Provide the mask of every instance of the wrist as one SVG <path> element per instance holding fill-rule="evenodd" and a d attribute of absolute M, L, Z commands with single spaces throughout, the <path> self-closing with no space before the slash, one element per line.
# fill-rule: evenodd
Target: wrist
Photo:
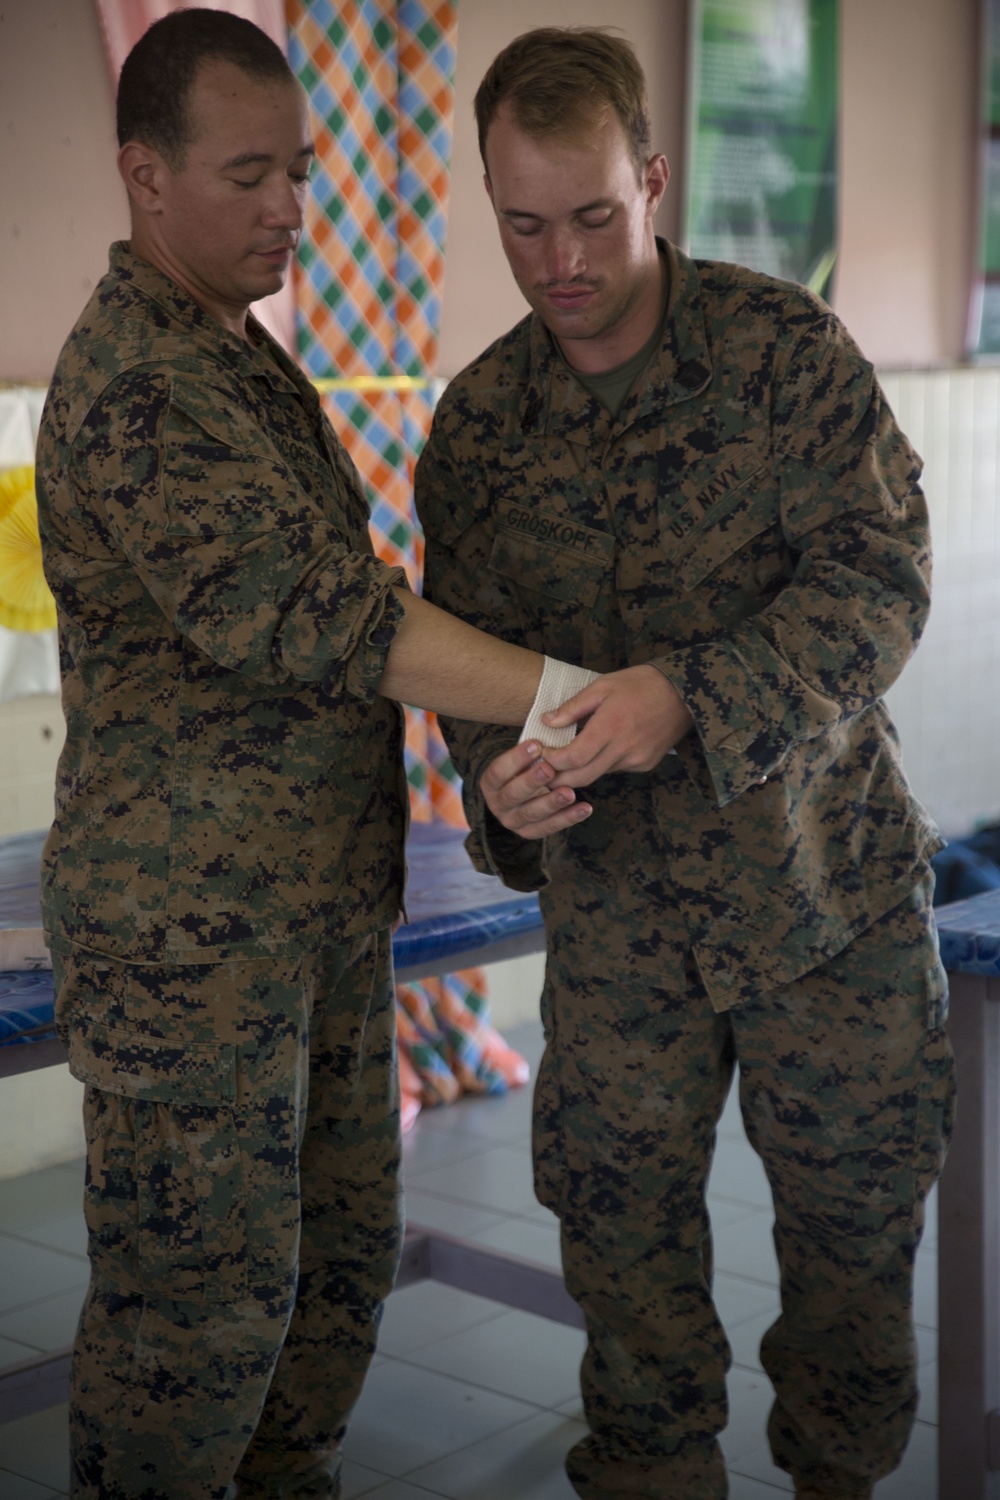
<path fill-rule="evenodd" d="M 559 730 L 544 723 L 542 715 L 553 711 L 598 678 L 600 674 L 556 659 L 545 657 L 541 676 L 533 702 L 519 739 L 519 743 L 535 738 L 544 748 L 559 748 L 569 744 L 576 735 L 575 723 Z"/>

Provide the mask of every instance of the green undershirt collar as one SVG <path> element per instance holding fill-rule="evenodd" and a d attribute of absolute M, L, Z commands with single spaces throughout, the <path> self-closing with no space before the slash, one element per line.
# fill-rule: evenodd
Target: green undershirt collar
<path fill-rule="evenodd" d="M 613 418 L 617 418 L 637 379 L 645 369 L 662 340 L 666 322 L 669 288 L 668 280 L 665 274 L 663 301 L 657 326 L 642 348 L 624 362 L 611 370 L 593 373 L 580 371 L 574 367 L 562 356 L 564 361 L 574 376 L 594 398 L 600 402 Z"/>

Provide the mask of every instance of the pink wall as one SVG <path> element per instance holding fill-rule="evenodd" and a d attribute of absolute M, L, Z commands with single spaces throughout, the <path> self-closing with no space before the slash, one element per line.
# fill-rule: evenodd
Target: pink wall
<path fill-rule="evenodd" d="M 977 0 L 842 0 L 843 90 L 841 251 L 834 303 L 866 351 L 883 366 L 950 363 L 961 357 L 973 247 Z M 115 143 L 110 83 L 90 0 L 5 0 L 0 12 L 0 380 L 46 381 L 64 337 L 105 266 L 109 241 L 128 234 L 127 204 L 114 167 Z M 650 79 L 654 129 L 676 172 L 661 216 L 665 232 L 677 234 L 683 152 L 686 0 L 461 0 L 456 133 L 447 278 L 442 332 L 441 373 L 451 374 L 521 315 L 524 306 L 503 262 L 483 185 L 471 117 L 471 96 L 488 61 L 510 38 L 534 24 L 605 23 L 619 26 L 636 45 Z"/>
<path fill-rule="evenodd" d="M 116 143 L 110 77 L 103 53 L 94 7 L 87 0 L 7 0 L 0 9 L 0 274 L 0 379 L 47 382 L 62 343 L 106 266 L 109 241 L 128 236 L 127 200 L 115 167 Z"/>
<path fill-rule="evenodd" d="M 908 366 L 949 363 L 963 357 L 974 247 L 978 97 L 977 0 L 842 0 L 841 253 L 833 304 L 870 356 L 879 365 Z"/>

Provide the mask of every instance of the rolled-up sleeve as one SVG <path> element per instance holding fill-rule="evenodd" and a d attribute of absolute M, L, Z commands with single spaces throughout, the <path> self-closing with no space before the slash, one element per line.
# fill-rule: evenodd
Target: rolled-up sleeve
<path fill-rule="evenodd" d="M 392 589 L 405 583 L 404 570 L 382 563 L 368 549 L 357 498 L 336 493 L 340 477 L 317 456 L 307 484 L 233 395 L 198 379 L 139 367 L 114 384 L 90 414 L 74 445 L 75 481 L 105 517 L 110 534 L 162 612 L 177 631 L 217 664 L 261 683 L 318 682 L 332 695 L 348 694 L 371 701 L 404 610 Z"/>

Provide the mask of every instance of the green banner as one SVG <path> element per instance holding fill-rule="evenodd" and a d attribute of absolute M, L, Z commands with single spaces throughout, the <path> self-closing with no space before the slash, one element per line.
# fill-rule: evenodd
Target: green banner
<path fill-rule="evenodd" d="M 686 240 L 692 255 L 734 262 L 804 284 L 825 297 L 829 292 L 836 255 L 837 96 L 838 92 L 837 0 L 691 0 L 690 111 L 686 181 Z"/>
<path fill-rule="evenodd" d="M 973 356 L 995 357 L 1000 354 L 1000 0 L 983 0 L 983 36 L 985 40 L 981 113 L 980 222 L 979 273 L 974 283 L 971 315 L 970 352 Z"/>

